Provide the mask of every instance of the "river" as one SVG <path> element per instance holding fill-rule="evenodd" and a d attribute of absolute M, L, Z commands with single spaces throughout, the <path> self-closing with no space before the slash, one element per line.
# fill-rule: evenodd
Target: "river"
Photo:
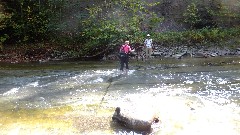
<path fill-rule="evenodd" d="M 71 135 L 82 134 L 142 134 L 142 132 L 135 131 L 122 127 L 111 121 L 111 117 L 116 107 L 120 107 L 130 110 L 142 112 L 142 116 L 153 111 L 160 118 L 160 123 L 154 127 L 151 134 L 164 135 L 210 135 L 214 134 L 223 135 L 240 135 L 240 57 L 217 57 L 215 58 L 155 59 L 143 62 L 139 61 L 131 60 L 129 74 L 122 74 L 118 69 L 120 64 L 116 61 L 80 62 L 73 62 L 55 61 L 44 63 L 26 63 L 12 64 L 0 63 L 0 126 L 1 134 L 6 135 L 14 134 L 23 135 L 27 134 L 54 135 L 67 134 Z"/>

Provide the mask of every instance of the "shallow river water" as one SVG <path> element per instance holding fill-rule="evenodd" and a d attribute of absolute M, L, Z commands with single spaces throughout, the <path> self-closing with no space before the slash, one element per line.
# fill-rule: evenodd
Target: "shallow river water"
<path fill-rule="evenodd" d="M 160 121 L 157 125 L 153 125 L 151 134 L 164 135 L 210 135 L 214 134 L 223 135 L 240 135 L 240 57 L 217 57 L 219 58 L 196 59 L 192 58 L 176 59 L 156 59 L 143 62 L 141 61 L 130 61 L 130 69 L 128 74 L 123 74 L 118 70 L 119 66 L 118 62 L 114 61 L 86 62 L 59 62 L 16 64 L 0 64 L 0 130 L 2 135 L 24 135 L 29 134 L 50 135 L 60 135 L 67 134 L 71 135 L 82 134 L 143 134 L 143 132 L 131 130 L 120 126 L 112 122 L 111 117 L 116 107 L 120 107 L 135 112 L 141 112 L 142 117 L 152 112 L 159 117 Z"/>

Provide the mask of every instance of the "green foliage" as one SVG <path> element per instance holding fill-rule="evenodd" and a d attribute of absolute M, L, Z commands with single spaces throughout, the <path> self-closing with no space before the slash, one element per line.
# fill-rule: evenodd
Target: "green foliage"
<path fill-rule="evenodd" d="M 149 12 L 148 8 L 159 3 L 150 3 L 144 2 L 140 0 L 120 0 L 122 1 L 117 0 L 113 0 L 111 3 L 107 2 L 102 5 L 89 8 L 88 9 L 90 15 L 87 19 L 82 22 L 81 32 L 82 40 L 86 41 L 87 51 L 91 51 L 94 47 L 95 51 L 99 47 L 103 47 L 110 46 L 114 48 L 117 44 L 122 44 L 127 38 L 132 43 L 142 42 L 143 38 L 143 29 L 147 29 L 148 32 L 151 32 L 155 25 L 159 23 L 162 20 L 158 18 L 154 12 Z"/>
<path fill-rule="evenodd" d="M 11 16 L 11 17 L 5 19 L 6 24 L 4 28 L 9 30 L 5 31 L 1 31 L 4 33 L 8 35 L 10 39 L 8 40 L 11 42 L 26 43 L 43 41 L 44 40 L 48 37 L 48 30 L 49 16 L 50 12 L 47 8 L 48 3 L 47 2 L 45 3 L 41 1 L 23 0 L 11 0 L 13 1 L 9 1 L 5 2 L 7 6 L 6 7 L 6 12 L 12 15 Z"/>
<path fill-rule="evenodd" d="M 195 3 L 191 3 L 187 8 L 186 11 L 183 16 L 184 16 L 184 22 L 190 25 L 191 28 L 194 28 L 195 25 L 201 21 L 200 16 L 198 14 L 198 10 Z"/>
<path fill-rule="evenodd" d="M 189 30 L 181 32 L 173 32 L 157 33 L 155 37 L 154 36 L 155 41 L 162 44 L 171 46 L 172 45 L 177 45 L 181 44 L 190 45 L 201 44 L 214 43 L 219 44 L 222 42 L 230 40 L 234 38 L 239 38 L 240 32 L 240 28 L 223 29 L 217 28 L 207 29 L 209 28 L 202 28 L 204 29 L 194 30 Z"/>
<path fill-rule="evenodd" d="M 0 30 L 2 30 L 6 28 L 7 24 L 6 20 L 12 17 L 11 16 L 10 14 L 5 14 L 7 13 L 0 12 Z"/>
<path fill-rule="evenodd" d="M 6 20 L 12 17 L 11 16 L 11 15 L 6 13 L 0 12 L 0 32 L 5 33 L 2 31 L 8 31 L 6 30 L 7 26 L 7 21 Z M 0 50 L 2 50 L 3 49 L 2 44 L 9 38 L 7 34 L 1 34 L 0 37 L 0 46 L 1 46 Z"/>
<path fill-rule="evenodd" d="M 239 17 L 239 11 L 235 12 L 218 0 L 202 1 L 191 0 L 186 3 L 191 3 L 186 9 L 183 15 L 185 23 L 189 25 L 191 29 L 189 30 L 179 32 L 177 31 L 172 31 L 157 33 L 159 24 L 164 20 L 156 14 L 157 10 L 151 11 L 154 6 L 158 7 L 159 2 L 150 2 L 139 0 L 98 0 L 99 3 L 85 0 L 81 1 L 55 0 L 50 0 L 46 1 L 40 0 L 36 1 L 30 0 L 4 0 L 4 12 L 0 10 L 0 44 L 5 43 L 23 43 L 52 42 L 68 47 L 74 44 L 77 49 L 70 53 L 75 56 L 78 55 L 80 56 L 91 55 L 102 52 L 107 49 L 113 50 L 114 49 L 125 40 L 130 40 L 130 44 L 138 43 L 142 43 L 146 34 L 150 33 L 155 42 L 162 43 L 166 45 L 186 44 L 188 45 L 212 43 L 218 43 L 235 38 L 239 38 L 239 28 L 224 29 L 220 27 L 224 26 L 231 25 L 231 19 Z M 79 24 L 74 25 L 72 30 L 68 30 L 73 21 L 69 13 L 78 19 Z M 86 3 L 96 3 L 85 9 L 79 9 L 82 5 L 86 5 Z M 71 10 L 73 6 L 78 10 Z"/>
<path fill-rule="evenodd" d="M 233 27 L 235 24 L 235 26 L 239 25 L 238 20 L 239 22 L 239 6 L 235 5 L 231 5 L 234 3 L 229 3 L 224 1 L 218 0 L 201 1 L 197 1 L 193 0 L 195 2 L 193 2 L 189 5 L 188 5 L 186 10 L 183 14 L 184 20 L 185 23 L 190 26 L 191 29 L 195 29 L 210 28 L 222 27 L 229 28 Z"/>

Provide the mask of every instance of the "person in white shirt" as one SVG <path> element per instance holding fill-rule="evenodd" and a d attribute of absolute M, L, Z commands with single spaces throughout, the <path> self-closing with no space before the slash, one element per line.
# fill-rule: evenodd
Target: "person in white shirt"
<path fill-rule="evenodd" d="M 153 43 L 151 42 L 153 42 L 151 38 L 150 39 L 150 34 L 147 34 L 147 39 L 145 39 L 144 44 L 144 45 L 146 49 L 146 57 L 147 59 L 150 58 L 153 50 L 152 47 L 153 47 Z"/>

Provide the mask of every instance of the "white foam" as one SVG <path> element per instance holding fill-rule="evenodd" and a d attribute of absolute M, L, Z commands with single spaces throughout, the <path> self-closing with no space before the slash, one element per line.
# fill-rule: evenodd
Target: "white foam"
<path fill-rule="evenodd" d="M 4 93 L 3 92 L 3 96 L 6 96 L 17 93 L 20 88 L 19 87 L 17 88 L 13 88 L 10 90 Z"/>
<path fill-rule="evenodd" d="M 38 82 L 32 82 L 34 83 L 30 83 L 25 86 L 30 86 L 37 87 L 39 85 Z"/>

